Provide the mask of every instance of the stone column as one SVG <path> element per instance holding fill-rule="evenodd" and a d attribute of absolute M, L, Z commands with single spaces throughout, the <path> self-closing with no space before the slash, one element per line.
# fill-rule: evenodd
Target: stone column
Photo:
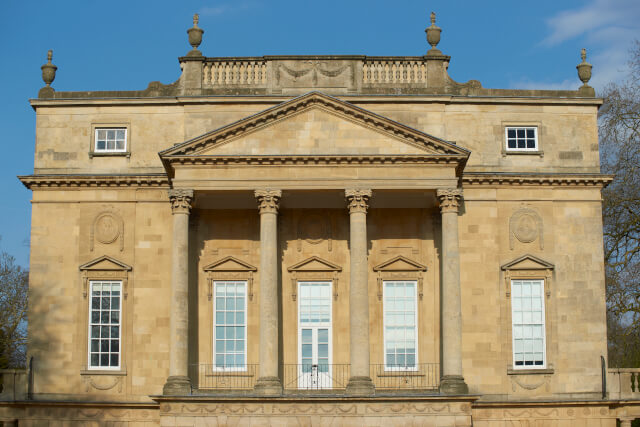
<path fill-rule="evenodd" d="M 348 203 L 350 219 L 350 276 L 349 303 L 350 325 L 350 377 L 346 392 L 351 395 L 371 395 L 375 391 L 373 383 L 370 377 L 369 314 L 367 242 L 367 228 L 366 217 L 368 205 L 368 201 L 372 194 L 372 190 L 348 189 L 344 192 Z"/>
<path fill-rule="evenodd" d="M 620 427 L 631 427 L 632 423 L 634 420 L 633 418 L 620 418 Z"/>
<path fill-rule="evenodd" d="M 168 190 L 173 216 L 173 237 L 172 260 L 171 292 L 170 313 L 170 357 L 169 376 L 163 388 L 163 395 L 191 395 L 191 384 L 188 374 L 188 248 L 189 216 L 191 208 L 191 203 L 194 194 L 193 190 L 179 189 Z"/>
<path fill-rule="evenodd" d="M 437 191 L 437 197 L 440 203 L 442 222 L 442 334 L 442 377 L 440 387 L 441 393 L 451 395 L 468 394 L 468 389 L 462 374 L 461 335 L 462 330 L 461 313 L 459 242 L 458 238 L 458 212 L 462 196 L 462 189 L 442 189 Z"/>
<path fill-rule="evenodd" d="M 255 196 L 258 203 L 260 215 L 260 232 L 259 307 L 260 320 L 259 333 L 260 346 L 259 355 L 259 377 L 255 386 L 255 392 L 265 395 L 277 395 L 282 393 L 282 386 L 278 374 L 279 355 L 278 350 L 278 319 L 279 309 L 277 255 L 278 242 L 277 227 L 277 219 L 281 190 L 255 190 Z"/>

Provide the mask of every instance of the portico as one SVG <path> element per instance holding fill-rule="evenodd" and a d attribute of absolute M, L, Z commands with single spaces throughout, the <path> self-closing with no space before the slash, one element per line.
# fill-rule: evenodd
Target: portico
<path fill-rule="evenodd" d="M 189 355 L 188 333 L 179 333 L 189 314 L 189 297 L 184 285 L 191 280 L 184 247 L 189 247 L 188 206 L 198 211 L 199 221 L 214 230 L 219 226 L 214 218 L 217 212 L 233 209 L 248 218 L 258 230 L 259 242 L 252 248 L 235 248 L 246 255 L 252 250 L 259 251 L 256 292 L 258 296 L 256 320 L 259 340 L 255 385 L 256 394 L 279 396 L 283 390 L 283 366 L 298 361 L 289 349 L 299 346 L 290 325 L 281 323 L 283 318 L 290 318 L 284 259 L 290 240 L 281 235 L 279 216 L 284 208 L 297 226 L 298 249 L 293 259 L 304 262 L 304 252 L 319 258 L 334 257 L 319 242 L 331 248 L 331 240 L 341 241 L 339 229 L 346 225 L 345 244 L 344 277 L 321 272 L 323 268 L 295 272 L 301 277 L 327 277 L 331 279 L 334 297 L 338 305 L 348 294 L 347 338 L 339 332 L 345 329 L 344 323 L 332 333 L 336 340 L 344 341 L 344 347 L 333 351 L 348 373 L 347 394 L 357 396 L 374 395 L 376 379 L 372 379 L 372 360 L 382 361 L 380 355 L 372 357 L 370 306 L 376 304 L 373 265 L 370 255 L 373 238 L 367 233 L 372 227 L 368 213 L 371 207 L 385 215 L 397 208 L 415 209 L 411 221 L 419 228 L 429 224 L 431 241 L 427 246 L 439 254 L 442 272 L 429 274 L 428 285 L 438 294 L 442 292 L 442 337 L 424 337 L 425 332 L 418 326 L 419 340 L 429 340 L 432 356 L 420 355 L 420 362 L 439 363 L 437 347 L 441 339 L 443 351 L 441 393 L 464 395 L 467 391 L 462 374 L 460 288 L 457 217 L 462 195 L 457 182 L 470 152 L 454 145 L 320 93 L 310 93 L 159 153 L 174 186 L 169 195 L 174 207 L 174 247 L 173 284 L 172 315 L 171 370 L 164 394 L 181 395 L 190 394 L 190 385 L 183 380 L 194 355 Z M 426 252 L 419 249 L 420 243 L 408 251 L 409 259 Z M 322 229 L 319 235 L 307 236 L 305 227 L 314 227 Z M 415 283 L 423 287 L 424 277 L 416 272 Z M 302 241 L 309 241 L 316 246 L 302 249 Z M 399 246 L 392 254 L 401 255 L 406 248 Z M 425 263 L 425 259 L 412 259 L 417 263 Z M 196 350 L 199 360 L 204 352 Z"/>

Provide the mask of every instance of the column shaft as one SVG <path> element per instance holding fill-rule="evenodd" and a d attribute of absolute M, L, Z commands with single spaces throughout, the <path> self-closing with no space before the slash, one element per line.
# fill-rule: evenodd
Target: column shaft
<path fill-rule="evenodd" d="M 193 197 L 193 190 L 170 190 L 169 195 L 172 204 L 173 222 L 172 272 L 171 281 L 170 326 L 170 353 L 169 376 L 163 390 L 164 395 L 186 395 L 191 394 L 191 384 L 188 375 L 188 244 L 190 204 Z"/>
<path fill-rule="evenodd" d="M 443 350 L 441 392 L 448 394 L 468 394 L 468 388 L 464 381 L 462 373 L 462 363 L 461 344 L 462 332 L 461 309 L 460 280 L 460 265 L 458 231 L 458 209 L 462 194 L 461 190 L 457 189 L 438 190 L 437 194 L 442 214 L 442 344 Z"/>
<path fill-rule="evenodd" d="M 347 388 L 347 393 L 353 395 L 368 395 L 374 393 L 374 387 L 370 377 L 369 316 L 367 239 L 367 224 L 366 216 L 368 199 L 372 196 L 371 190 L 346 190 L 345 194 L 349 203 L 350 223 L 350 283 L 349 298 L 350 326 L 350 378 Z"/>
<path fill-rule="evenodd" d="M 259 312 L 260 316 L 259 331 L 260 348 L 259 353 L 259 377 L 256 384 L 256 391 L 262 394 L 269 395 L 281 394 L 282 386 L 278 374 L 279 355 L 278 320 L 279 309 L 277 255 L 278 242 L 277 227 L 277 218 L 279 202 L 281 191 L 277 190 L 259 190 L 254 193 L 259 203 L 260 215 L 260 265 Z"/>

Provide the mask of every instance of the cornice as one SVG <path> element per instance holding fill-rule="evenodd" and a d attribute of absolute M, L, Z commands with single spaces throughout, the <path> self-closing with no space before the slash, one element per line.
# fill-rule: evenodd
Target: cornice
<path fill-rule="evenodd" d="M 173 156 L 166 158 L 166 161 L 174 165 L 218 165 L 279 166 L 283 165 L 290 166 L 308 166 L 341 165 L 348 166 L 355 165 L 412 164 L 431 164 L 456 165 L 465 160 L 467 156 L 443 155 L 437 155 L 425 153 L 424 155 L 377 155 L 371 156 L 361 155 L 271 155 L 237 156 L 233 155 L 215 156 Z"/>
<path fill-rule="evenodd" d="M 161 158 L 166 161 L 171 156 L 194 155 L 209 147 L 218 145 L 229 139 L 251 132 L 313 107 L 319 107 L 370 128 L 402 140 L 406 143 L 424 149 L 426 154 L 430 149 L 439 154 L 458 155 L 470 156 L 469 151 L 452 143 L 430 135 L 331 96 L 318 92 L 311 92 L 298 97 L 208 133 L 184 142 L 159 153 Z"/>
<path fill-rule="evenodd" d="M 18 178 L 27 189 L 56 188 L 93 188 L 116 187 L 144 187 L 169 188 L 169 180 L 166 174 L 147 174 L 143 175 L 36 175 L 18 176 Z"/>
<path fill-rule="evenodd" d="M 558 186 L 581 187 L 598 187 L 603 188 L 613 181 L 613 175 L 595 173 L 591 174 L 569 173 L 562 174 L 540 173 L 521 174 L 484 172 L 486 173 L 464 173 L 461 179 L 464 187 L 483 186 L 488 186 L 492 187 L 499 186 Z"/>

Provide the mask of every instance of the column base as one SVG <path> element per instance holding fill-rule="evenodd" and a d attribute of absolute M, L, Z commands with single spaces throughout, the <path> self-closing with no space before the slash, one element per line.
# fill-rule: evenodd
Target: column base
<path fill-rule="evenodd" d="M 278 377 L 260 377 L 256 382 L 254 389 L 255 393 L 259 395 L 266 396 L 277 396 L 282 395 L 283 389 L 282 385 Z"/>
<path fill-rule="evenodd" d="M 468 387 L 464 380 L 463 376 L 457 375 L 447 375 L 442 377 L 440 384 L 440 393 L 447 395 L 463 395 L 468 394 Z"/>
<path fill-rule="evenodd" d="M 190 395 L 192 390 L 190 378 L 186 376 L 169 376 L 163 388 L 163 395 L 183 396 Z"/>
<path fill-rule="evenodd" d="M 350 378 L 345 391 L 345 394 L 351 396 L 370 396 L 375 394 L 375 387 L 370 377 L 360 376 L 355 376 Z"/>

